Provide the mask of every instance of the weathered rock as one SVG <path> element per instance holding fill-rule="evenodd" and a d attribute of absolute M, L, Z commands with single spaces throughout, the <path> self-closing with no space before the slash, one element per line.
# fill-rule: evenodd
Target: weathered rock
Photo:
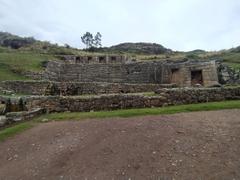
<path fill-rule="evenodd" d="M 6 105 L 4 104 L 0 104 L 0 115 L 3 115 L 5 113 L 6 109 Z"/>
<path fill-rule="evenodd" d="M 33 109 L 29 111 L 14 112 L 10 112 L 6 114 L 7 121 L 11 122 L 9 123 L 17 122 L 25 120 L 31 119 L 35 117 L 44 113 L 45 111 L 44 109 L 40 108 L 36 108 L 34 109 Z"/>
<path fill-rule="evenodd" d="M 6 116 L 0 116 L 0 127 L 4 126 L 7 122 L 7 120 Z"/>
<path fill-rule="evenodd" d="M 226 64 L 218 63 L 218 69 L 217 67 L 218 73 L 219 82 L 222 84 L 240 84 L 240 70 L 235 70 L 227 65 Z"/>

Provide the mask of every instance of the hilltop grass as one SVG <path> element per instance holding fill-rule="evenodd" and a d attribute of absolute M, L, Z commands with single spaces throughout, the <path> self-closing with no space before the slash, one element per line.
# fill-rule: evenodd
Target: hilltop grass
<path fill-rule="evenodd" d="M 25 123 L 20 123 L 14 126 L 1 130 L 0 131 L 0 141 L 4 141 L 6 139 L 22 132 L 28 129 L 29 129 L 34 126 L 32 122 L 23 122 Z"/>
<path fill-rule="evenodd" d="M 222 56 L 224 62 L 232 63 L 236 63 L 239 64 L 240 62 L 240 53 L 236 53 L 231 52 L 227 53 L 223 53 Z"/>
<path fill-rule="evenodd" d="M 37 121 L 41 121 L 43 119 L 47 119 L 48 121 L 63 120 L 79 120 L 97 118 L 103 118 L 120 117 L 124 118 L 128 117 L 141 116 L 150 115 L 154 115 L 173 114 L 183 112 L 205 111 L 215 110 L 228 109 L 240 108 L 240 100 L 236 100 L 238 101 L 230 101 L 216 102 L 206 103 L 196 104 L 182 105 L 165 107 L 155 108 L 132 109 L 122 110 L 107 111 L 91 112 L 70 113 L 68 112 L 60 113 L 56 113 L 40 116 L 42 117 L 37 118 Z"/>
<path fill-rule="evenodd" d="M 235 69 L 240 69 L 240 53 L 236 53 L 231 52 L 227 53 L 224 53 L 222 54 L 223 62 L 227 64 L 231 67 Z"/>

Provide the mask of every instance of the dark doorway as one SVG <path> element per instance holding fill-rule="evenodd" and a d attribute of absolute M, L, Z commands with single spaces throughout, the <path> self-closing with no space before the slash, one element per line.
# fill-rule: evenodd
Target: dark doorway
<path fill-rule="evenodd" d="M 99 59 L 99 63 L 106 63 L 106 58 L 104 56 L 100 56 Z"/>
<path fill-rule="evenodd" d="M 198 70 L 194 71 L 191 71 L 191 85 L 194 85 L 199 84 L 203 85 L 203 83 L 202 70 Z"/>
<path fill-rule="evenodd" d="M 76 63 L 81 63 L 81 59 L 78 55 L 76 58 Z"/>
<path fill-rule="evenodd" d="M 171 76 L 171 83 L 179 85 L 177 84 L 180 84 L 181 80 L 180 72 L 179 69 L 172 69 L 171 72 L 172 73 Z"/>
<path fill-rule="evenodd" d="M 111 56 L 110 59 L 110 63 L 116 63 L 117 61 L 117 60 L 116 56 Z"/>

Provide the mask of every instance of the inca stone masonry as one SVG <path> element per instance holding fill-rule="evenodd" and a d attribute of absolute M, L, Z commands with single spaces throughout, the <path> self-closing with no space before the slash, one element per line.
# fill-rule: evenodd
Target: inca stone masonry
<path fill-rule="evenodd" d="M 68 82 L 98 82 L 121 83 L 133 83 L 137 84 L 140 83 L 163 84 L 175 84 L 181 87 L 186 86 L 193 86 L 197 84 L 204 86 L 212 86 L 218 84 L 218 78 L 216 65 L 215 61 L 199 61 L 193 60 L 171 61 L 167 60 L 161 61 L 144 61 L 144 62 L 132 60 L 124 56 L 68 56 L 62 61 L 53 61 L 49 62 L 44 74 L 44 78 L 51 81 Z"/>

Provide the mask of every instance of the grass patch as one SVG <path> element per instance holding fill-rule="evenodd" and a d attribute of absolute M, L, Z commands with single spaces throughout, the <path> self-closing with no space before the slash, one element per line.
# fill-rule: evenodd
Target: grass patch
<path fill-rule="evenodd" d="M 10 70 L 9 66 L 4 65 L 0 63 L 0 81 L 11 80 L 27 80 L 27 78 L 23 76 L 13 72 Z"/>
<path fill-rule="evenodd" d="M 0 64 L 7 66 L 13 69 L 19 70 L 32 71 L 38 71 L 42 70 L 41 64 L 43 61 L 55 59 L 53 56 L 47 55 L 38 54 L 30 53 L 26 53 L 12 52 L 10 53 L 0 53 Z"/>
<path fill-rule="evenodd" d="M 235 63 L 239 64 L 240 62 L 240 53 L 237 53 L 230 52 L 226 53 L 223 53 L 222 56 L 224 62 L 233 63 Z"/>
<path fill-rule="evenodd" d="M 21 123 L 8 128 L 4 129 L 0 131 L 0 141 L 4 141 L 6 139 L 22 132 L 33 127 L 33 123 L 29 122 L 23 122 L 25 123 Z"/>
<path fill-rule="evenodd" d="M 53 56 L 47 55 L 28 53 L 22 53 L 15 51 L 11 51 L 13 52 L 0 52 L 0 81 L 9 80 L 26 80 L 27 78 L 23 76 L 22 76 L 20 72 L 33 71 L 38 72 L 36 71 L 40 71 L 43 69 L 41 65 L 44 61 L 56 59 Z"/>
<path fill-rule="evenodd" d="M 234 69 L 236 70 L 240 70 L 240 62 L 239 64 L 237 63 L 225 63 Z"/>
<path fill-rule="evenodd" d="M 123 110 L 107 111 L 91 112 L 71 113 L 67 112 L 63 113 L 55 113 L 41 116 L 35 120 L 40 121 L 43 119 L 47 119 L 48 121 L 63 120 L 78 120 L 96 118 L 103 118 L 118 117 L 122 117 L 122 118 L 138 116 L 150 115 L 154 115 L 173 114 L 183 112 L 205 111 L 213 110 L 230 109 L 240 108 L 240 100 L 236 100 L 238 101 L 231 101 L 215 102 L 207 103 L 195 104 L 183 105 L 164 107 L 158 108 L 154 108 L 132 109 Z"/>

